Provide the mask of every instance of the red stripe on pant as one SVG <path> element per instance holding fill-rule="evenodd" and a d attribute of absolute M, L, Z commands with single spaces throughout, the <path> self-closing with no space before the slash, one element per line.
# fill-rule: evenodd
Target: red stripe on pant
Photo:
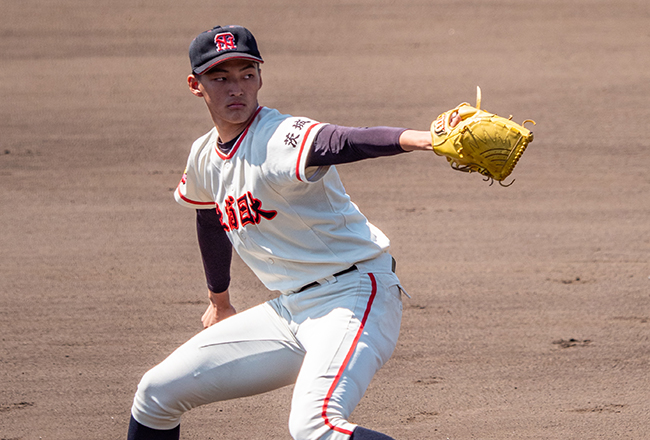
<path fill-rule="evenodd" d="M 329 402 L 336 387 L 354 352 L 362 333 L 377 292 L 377 286 L 375 277 L 372 273 L 368 273 L 372 286 L 371 294 L 367 304 L 365 312 L 359 328 L 352 344 L 345 358 L 343 363 L 339 369 L 329 390 L 324 401 L 322 409 L 322 417 L 326 426 L 335 431 L 350 435 L 352 435 L 352 431 L 336 427 L 329 420 L 327 413 Z"/>

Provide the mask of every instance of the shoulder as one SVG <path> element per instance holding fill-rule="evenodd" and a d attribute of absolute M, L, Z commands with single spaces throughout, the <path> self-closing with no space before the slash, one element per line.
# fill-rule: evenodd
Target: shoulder
<path fill-rule="evenodd" d="M 210 146 L 215 145 L 217 134 L 216 130 L 213 126 L 213 128 L 205 134 L 194 141 L 191 148 L 189 156 L 191 160 L 192 158 L 196 159 L 210 151 Z"/>
<path fill-rule="evenodd" d="M 305 149 L 309 149 L 316 135 L 325 124 L 319 122 L 311 118 L 303 116 L 293 116 L 288 114 L 284 114 L 275 109 L 263 107 L 251 127 L 253 134 L 254 142 L 258 145 L 265 145 L 264 150 L 268 153 L 272 152 L 281 154 L 281 157 L 288 159 L 286 153 L 293 151 L 301 151 Z"/>
<path fill-rule="evenodd" d="M 204 173 L 208 164 L 210 163 L 211 158 L 215 151 L 216 141 L 218 135 L 216 129 L 213 128 L 205 134 L 194 141 L 191 147 L 186 164 L 185 174 L 190 176 L 196 174 L 200 175 Z"/>
<path fill-rule="evenodd" d="M 187 161 L 187 168 L 190 170 L 197 170 L 195 171 L 203 170 L 204 166 L 210 161 L 210 158 L 215 150 L 216 142 L 218 135 L 216 130 L 214 127 L 205 134 L 194 141 L 190 150 Z"/>
<path fill-rule="evenodd" d="M 265 134 L 272 133 L 288 118 L 290 118 L 290 115 L 283 114 L 275 109 L 265 107 L 261 107 L 258 115 L 251 125 L 251 130 L 257 134 Z"/>
<path fill-rule="evenodd" d="M 296 116 L 284 115 L 286 116 L 277 127 L 274 132 L 273 137 L 276 143 L 284 148 L 297 148 L 304 147 L 307 142 L 312 140 L 316 133 L 325 125 L 311 118 L 302 116 Z"/>

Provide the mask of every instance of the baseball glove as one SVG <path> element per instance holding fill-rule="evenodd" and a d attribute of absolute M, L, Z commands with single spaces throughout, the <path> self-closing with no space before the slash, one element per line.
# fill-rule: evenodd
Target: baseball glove
<path fill-rule="evenodd" d="M 531 120 L 526 120 L 520 125 L 511 120 L 512 116 L 508 119 L 480 110 L 481 100 L 481 90 L 477 86 L 477 106 L 473 107 L 467 103 L 463 103 L 455 108 L 440 115 L 431 125 L 432 142 L 433 150 L 437 155 L 445 156 L 453 169 L 466 172 L 477 172 L 485 176 L 487 180 L 496 180 L 505 187 L 501 182 L 510 175 L 518 161 L 528 145 L 533 139 L 533 133 L 523 126 L 527 122 L 536 123 Z M 451 127 L 451 123 L 459 115 L 461 120 L 456 126 Z"/>

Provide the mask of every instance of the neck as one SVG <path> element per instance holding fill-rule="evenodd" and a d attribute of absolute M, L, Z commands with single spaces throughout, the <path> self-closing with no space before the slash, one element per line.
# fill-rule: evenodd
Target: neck
<path fill-rule="evenodd" d="M 222 143 L 226 143 L 231 141 L 240 135 L 248 124 L 248 120 L 245 124 L 229 125 L 225 126 L 222 124 L 215 124 L 216 129 L 219 136 L 219 141 Z"/>
<path fill-rule="evenodd" d="M 258 106 L 255 110 L 250 116 L 247 120 L 241 123 L 232 123 L 224 121 L 214 117 L 212 118 L 215 126 L 219 135 L 219 138 L 222 143 L 226 143 L 234 139 L 240 135 L 250 123 L 251 121 L 257 113 Z"/>

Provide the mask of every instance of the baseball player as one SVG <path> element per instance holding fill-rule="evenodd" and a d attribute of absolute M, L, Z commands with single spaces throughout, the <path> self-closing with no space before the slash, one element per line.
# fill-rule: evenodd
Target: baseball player
<path fill-rule="evenodd" d="M 392 438 L 347 421 L 375 374 L 392 354 L 398 337 L 402 310 L 400 282 L 396 276 L 387 237 L 367 220 L 345 192 L 334 165 L 417 150 L 431 150 L 431 132 L 388 127 L 352 128 L 322 123 L 306 117 L 295 117 L 258 105 L 258 92 L 262 85 L 260 65 L 263 61 L 252 33 L 240 26 L 225 26 L 201 33 L 190 45 L 191 74 L 187 79 L 191 93 L 204 99 L 215 127 L 193 143 L 185 171 L 174 195 L 179 204 L 196 210 L 197 233 L 209 291 L 209 305 L 202 318 L 204 329 L 143 376 L 134 398 L 128 439 L 179 439 L 181 414 L 193 408 L 213 402 L 258 394 L 294 383 L 288 431 L 295 440 L 375 440 Z M 230 301 L 230 265 L 233 248 L 268 289 L 280 291 L 279 297 L 238 314 Z"/>

